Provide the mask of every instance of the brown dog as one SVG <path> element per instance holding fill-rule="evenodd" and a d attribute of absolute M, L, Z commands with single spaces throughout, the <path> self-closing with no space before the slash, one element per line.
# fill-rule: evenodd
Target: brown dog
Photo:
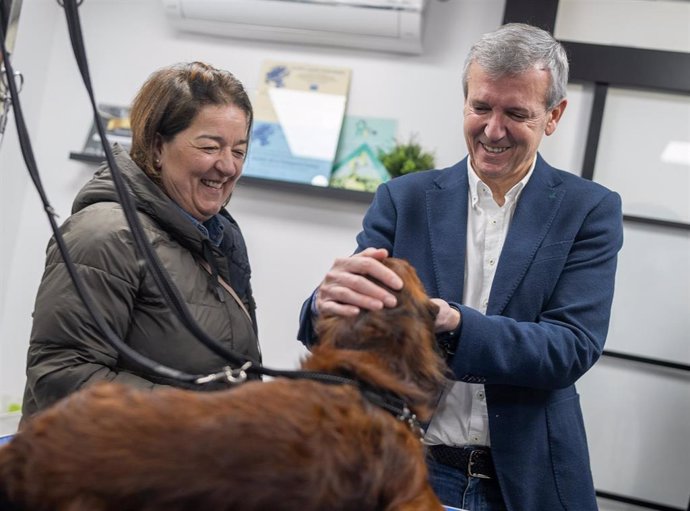
<path fill-rule="evenodd" d="M 0 491 L 16 509 L 30 511 L 165 511 L 206 509 L 216 511 L 427 511 L 443 509 L 428 482 L 423 449 L 419 436 L 408 424 L 369 402 L 355 386 L 326 384 L 305 379 L 291 380 L 281 378 L 266 382 L 247 383 L 230 390 L 203 393 L 174 389 L 147 392 L 113 384 L 98 384 L 72 395 L 31 419 L 9 444 L 0 449 Z M 321 342 L 302 363 L 303 370 L 346 376 L 395 393 L 423 420 L 427 418 L 444 381 L 444 364 L 435 351 L 433 327 L 437 306 L 428 299 L 414 270 L 403 260 L 389 258 L 384 262 L 404 279 L 404 289 L 397 293 L 398 307 L 375 312 L 364 312 L 355 318 L 322 317 L 317 325 Z"/>

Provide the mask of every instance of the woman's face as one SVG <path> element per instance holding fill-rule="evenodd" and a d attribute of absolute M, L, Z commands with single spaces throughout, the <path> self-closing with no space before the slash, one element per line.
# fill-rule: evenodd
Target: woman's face
<path fill-rule="evenodd" d="M 163 189 L 168 196 L 193 217 L 202 222 L 217 214 L 229 198 L 240 176 L 248 146 L 248 134 L 247 115 L 236 105 L 208 105 L 201 108 L 189 126 L 166 143 L 160 136 L 157 142 L 155 158 L 157 167 L 160 172 Z"/>

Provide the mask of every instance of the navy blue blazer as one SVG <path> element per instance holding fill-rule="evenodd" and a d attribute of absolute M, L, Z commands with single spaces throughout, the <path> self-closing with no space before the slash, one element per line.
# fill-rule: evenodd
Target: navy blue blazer
<path fill-rule="evenodd" d="M 457 304 L 463 317 L 457 352 L 449 362 L 457 380 L 485 384 L 493 458 L 506 504 L 511 511 L 597 510 L 582 413 L 574 384 L 596 361 L 602 353 L 608 329 L 618 251 L 623 241 L 621 202 L 619 195 L 600 185 L 551 167 L 538 155 L 534 173 L 520 196 L 495 273 L 486 315 L 461 304 L 463 293 L 468 202 L 467 158 L 449 168 L 421 172 L 397 178 L 379 187 L 363 221 L 363 231 L 357 236 L 358 252 L 368 247 L 386 248 L 392 256 L 407 259 L 416 269 L 429 295 Z M 311 324 L 311 311 L 308 299 L 301 313 L 299 339 L 309 346 L 315 340 Z"/>

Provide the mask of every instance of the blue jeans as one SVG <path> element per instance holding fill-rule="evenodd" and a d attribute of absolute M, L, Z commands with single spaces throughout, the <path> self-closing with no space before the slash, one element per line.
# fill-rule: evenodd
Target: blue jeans
<path fill-rule="evenodd" d="M 507 511 L 496 479 L 484 479 L 467 476 L 466 472 L 440 463 L 427 457 L 430 482 L 436 494 L 444 505 L 465 509 L 469 511 Z"/>

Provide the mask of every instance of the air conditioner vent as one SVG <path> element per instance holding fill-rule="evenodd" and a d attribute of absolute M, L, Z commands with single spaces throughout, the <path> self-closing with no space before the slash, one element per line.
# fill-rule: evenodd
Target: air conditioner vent
<path fill-rule="evenodd" d="M 422 37 L 426 0 L 187 0 L 163 0 L 169 20 L 180 30 L 229 37 L 360 48 L 375 50 L 417 54 L 422 52 Z"/>

